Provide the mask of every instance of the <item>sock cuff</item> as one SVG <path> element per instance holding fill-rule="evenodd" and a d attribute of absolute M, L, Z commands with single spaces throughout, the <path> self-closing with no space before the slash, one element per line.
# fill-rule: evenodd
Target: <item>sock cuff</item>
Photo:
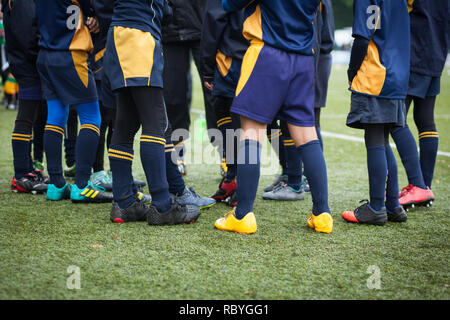
<path fill-rule="evenodd" d="M 108 155 L 111 160 L 115 159 L 118 160 L 124 160 L 133 161 L 134 157 L 134 153 L 133 149 L 132 149 L 118 145 L 110 145 L 110 147 L 108 150 Z"/>
<path fill-rule="evenodd" d="M 298 149 L 302 151 L 302 150 L 306 149 L 315 145 L 318 145 L 320 148 L 320 140 L 316 139 L 318 140 L 313 140 L 309 142 L 298 147 Z"/>
<path fill-rule="evenodd" d="M 423 139 L 424 138 L 439 138 L 439 133 L 435 131 L 428 131 L 420 133 L 419 134 L 419 140 Z"/>
<path fill-rule="evenodd" d="M 99 127 L 93 124 L 83 124 L 82 126 L 81 124 L 80 131 L 83 130 L 91 130 L 95 132 L 96 134 L 100 136 L 100 131 Z"/>
<path fill-rule="evenodd" d="M 140 138 L 140 142 L 143 143 L 155 143 L 160 144 L 164 146 L 166 145 L 166 139 L 163 139 L 165 138 L 154 135 L 146 135 L 142 134 Z"/>
<path fill-rule="evenodd" d="M 48 124 L 45 127 L 45 131 L 50 131 L 58 133 L 62 135 L 64 135 L 64 128 L 63 128 L 59 126 Z"/>

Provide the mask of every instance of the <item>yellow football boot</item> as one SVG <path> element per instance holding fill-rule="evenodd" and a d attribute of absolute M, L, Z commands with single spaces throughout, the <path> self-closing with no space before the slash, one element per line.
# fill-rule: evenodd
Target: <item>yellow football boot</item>
<path fill-rule="evenodd" d="M 234 210 L 229 212 L 222 218 L 217 219 L 214 224 L 217 229 L 225 231 L 229 231 L 247 234 L 251 234 L 257 232 L 257 227 L 255 215 L 251 212 L 247 214 L 244 218 L 240 220 L 236 219 Z"/>
<path fill-rule="evenodd" d="M 312 228 L 313 229 L 317 232 L 328 233 L 328 234 L 332 232 L 333 226 L 333 221 L 332 217 L 329 213 L 325 212 L 315 217 L 312 213 L 308 218 L 307 223 L 308 227 Z"/>

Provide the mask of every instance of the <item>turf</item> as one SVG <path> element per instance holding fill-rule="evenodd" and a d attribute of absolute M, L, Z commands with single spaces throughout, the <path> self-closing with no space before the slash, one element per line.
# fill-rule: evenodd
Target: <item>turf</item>
<path fill-rule="evenodd" d="M 114 224 L 109 222 L 110 205 L 75 205 L 68 201 L 51 203 L 41 196 L 13 194 L 9 191 L 9 183 L 13 173 L 10 138 L 16 112 L 1 107 L 0 112 L 0 142 L 3 147 L 0 157 L 0 299 L 449 299 L 449 246 L 448 242 L 450 202 L 446 193 L 450 187 L 450 158 L 438 156 L 433 189 L 437 198 L 432 208 L 419 208 L 409 213 L 408 222 L 404 224 L 389 223 L 382 227 L 361 226 L 345 223 L 339 214 L 344 210 L 355 208 L 360 200 L 369 197 L 364 144 L 324 137 L 329 183 L 330 202 L 335 222 L 332 235 L 318 234 L 307 228 L 306 220 L 311 208 L 311 196 L 307 195 L 305 201 L 292 203 L 263 201 L 260 196 L 263 187 L 271 182 L 278 168 L 270 149 L 266 147 L 266 159 L 272 159 L 272 164 L 265 164 L 255 207 L 259 230 L 255 235 L 248 236 L 215 230 L 212 223 L 230 209 L 222 203 L 204 212 L 196 224 L 167 227 L 150 227 L 146 223 Z M 334 66 L 331 78 L 328 105 L 323 113 L 322 130 L 361 137 L 363 132 L 345 127 L 345 117 L 349 109 L 349 95 L 346 89 L 345 68 Z M 440 132 L 440 150 L 450 152 L 450 84 L 449 69 L 442 76 L 442 93 L 438 98 L 436 111 L 438 128 Z M 219 182 L 219 166 L 215 164 L 188 164 L 187 184 L 195 187 L 199 194 L 212 195 Z M 67 289 L 67 267 L 77 265 L 81 273 L 81 290 Z M 380 269 L 381 288 L 377 290 L 367 288 L 368 268 L 374 265 Z M 193 109 L 201 109 L 202 101 L 198 78 L 194 78 Z M 133 166 L 137 178 L 145 179 L 139 160 Z M 399 161 L 400 186 L 407 185 L 405 173 Z M 218 161 L 218 156 L 211 152 L 210 158 Z M 199 114 L 192 113 L 194 121 Z"/>

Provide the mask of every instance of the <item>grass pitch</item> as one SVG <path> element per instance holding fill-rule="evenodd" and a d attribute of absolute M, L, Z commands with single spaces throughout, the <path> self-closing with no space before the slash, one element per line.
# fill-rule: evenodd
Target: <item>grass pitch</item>
<path fill-rule="evenodd" d="M 368 198 L 368 183 L 364 143 L 325 137 L 324 142 L 328 172 L 330 204 L 335 222 L 332 235 L 318 234 L 307 228 L 306 221 L 311 209 L 311 196 L 307 194 L 305 201 L 288 203 L 264 201 L 261 197 L 262 188 L 271 182 L 278 168 L 265 170 L 260 181 L 260 188 L 254 208 L 260 231 L 249 236 L 215 230 L 212 223 L 230 209 L 222 203 L 203 213 L 196 224 L 167 227 L 150 227 L 146 223 L 114 224 L 109 222 L 110 205 L 75 205 L 69 201 L 49 202 L 42 196 L 12 194 L 8 188 L 13 173 L 10 137 L 16 112 L 1 107 L 0 112 L 0 142 L 3 147 L 0 161 L 0 299 L 449 299 L 449 215 L 450 203 L 447 192 L 450 187 L 450 157 L 438 156 L 433 189 L 437 199 L 432 208 L 420 208 L 410 212 L 406 224 L 387 223 L 384 227 L 362 226 L 345 223 L 339 214 L 346 209 L 354 209 L 360 200 Z M 328 105 L 322 115 L 322 131 L 362 137 L 362 131 L 347 128 L 344 122 L 350 103 L 344 67 L 335 66 L 331 75 Z M 442 92 L 437 101 L 436 112 L 441 151 L 450 152 L 450 71 L 446 70 L 442 78 Z M 218 165 L 191 164 L 185 181 L 203 195 L 212 195 L 220 181 Z M 67 288 L 68 266 L 79 266 L 81 288 L 73 290 Z M 193 108 L 201 109 L 202 101 L 199 81 L 195 76 Z M 380 289 L 369 289 L 373 273 L 371 266 L 379 271 Z M 400 187 L 407 185 L 406 174 L 398 160 Z M 137 178 L 144 179 L 143 170 L 138 159 L 133 166 Z M 417 137 L 411 114 L 408 121 Z M 192 113 L 193 121 L 199 115 Z"/>

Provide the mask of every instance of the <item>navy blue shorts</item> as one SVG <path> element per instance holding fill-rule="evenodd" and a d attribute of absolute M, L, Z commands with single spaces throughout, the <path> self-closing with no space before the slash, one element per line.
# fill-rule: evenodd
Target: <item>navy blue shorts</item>
<path fill-rule="evenodd" d="M 137 29 L 118 26 L 111 26 L 108 32 L 107 41 L 107 47 L 104 58 L 104 67 L 110 82 L 112 90 L 116 90 L 124 87 L 141 86 L 163 87 L 163 75 L 164 61 L 160 42 L 153 37 L 151 33 Z"/>
<path fill-rule="evenodd" d="M 330 76 L 332 65 L 332 54 L 321 54 L 316 58 L 319 59 L 318 64 L 316 76 L 315 87 L 315 108 L 321 108 L 326 106 L 327 97 L 328 89 L 328 84 Z"/>
<path fill-rule="evenodd" d="M 424 99 L 427 97 L 436 96 L 440 94 L 440 77 L 433 77 L 419 74 L 411 72 L 409 80 L 408 95 L 411 96 L 418 97 Z"/>
<path fill-rule="evenodd" d="M 272 47 L 260 42 L 253 42 L 244 56 L 240 78 L 231 110 L 232 112 L 265 124 L 271 124 L 277 118 L 294 125 L 305 127 L 315 127 L 314 110 L 314 57 L 286 52 Z"/>
<path fill-rule="evenodd" d="M 92 102 L 98 99 L 96 86 L 93 74 L 89 69 L 87 64 L 88 54 L 83 51 L 52 51 L 41 49 L 38 54 L 37 65 L 43 87 L 43 97 L 47 100 L 58 100 L 64 105 L 74 105 L 84 103 Z"/>

